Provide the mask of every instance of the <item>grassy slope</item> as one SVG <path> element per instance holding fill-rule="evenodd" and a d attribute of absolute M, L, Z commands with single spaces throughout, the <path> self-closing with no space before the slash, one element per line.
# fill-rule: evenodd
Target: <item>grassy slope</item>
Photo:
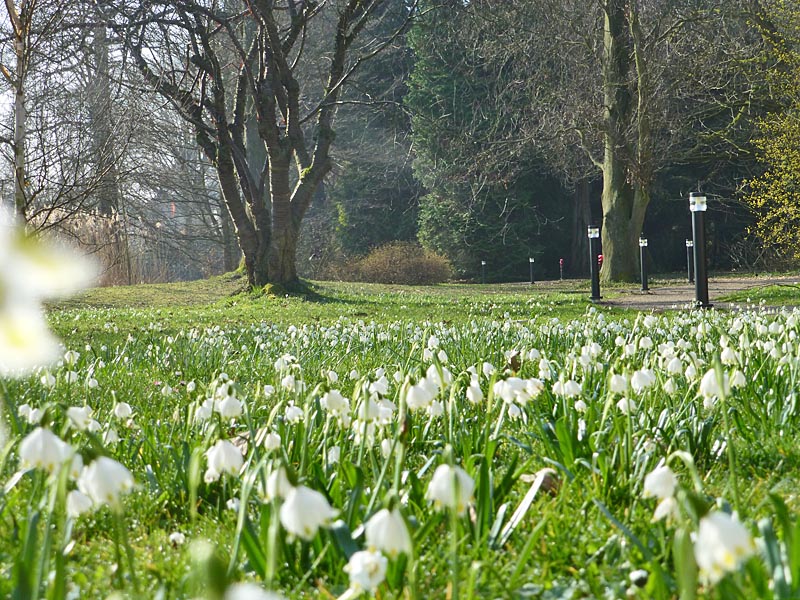
<path fill-rule="evenodd" d="M 511 284 L 416 286 L 317 282 L 310 285 L 311 293 L 304 295 L 279 295 L 247 291 L 242 278 L 231 273 L 206 280 L 189 282 L 96 288 L 51 307 L 53 325 L 57 333 L 69 341 L 94 343 L 113 336 L 111 324 L 122 334 L 147 328 L 170 333 L 186 328 L 218 325 L 224 327 L 262 322 L 281 325 L 333 322 L 341 317 L 357 320 L 384 322 L 397 320 L 465 322 L 477 317 L 524 319 L 547 317 L 573 318 L 582 315 L 590 304 L 584 282 L 568 281 L 545 285 Z"/>

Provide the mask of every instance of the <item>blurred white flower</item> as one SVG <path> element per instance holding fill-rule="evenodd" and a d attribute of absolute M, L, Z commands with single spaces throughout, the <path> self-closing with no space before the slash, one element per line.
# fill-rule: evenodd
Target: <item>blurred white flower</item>
<path fill-rule="evenodd" d="M 269 451 L 273 451 L 279 449 L 281 445 L 281 436 L 274 432 L 268 431 L 263 437 L 263 445 L 265 450 Z"/>
<path fill-rule="evenodd" d="M 672 495 L 661 500 L 655 509 L 652 521 L 655 522 L 665 519 L 669 522 L 677 520 L 680 516 L 679 505 L 676 499 Z"/>
<path fill-rule="evenodd" d="M 344 570 L 349 575 L 350 581 L 350 588 L 356 595 L 363 592 L 372 593 L 383 582 L 385 578 L 388 561 L 380 552 L 362 551 L 358 551 L 353 554 L 350 559 Z"/>
<path fill-rule="evenodd" d="M 467 507 L 471 502 L 475 484 L 471 477 L 461 467 L 442 464 L 435 471 L 426 493 L 426 499 L 433 501 L 435 506 L 449 508 L 456 511 L 460 515 L 464 513 Z"/>
<path fill-rule="evenodd" d="M 22 376 L 39 366 L 50 364 L 56 360 L 60 351 L 59 343 L 49 330 L 43 312 L 35 305 L 16 305 L 0 307 L 0 377 L 15 377 Z"/>
<path fill-rule="evenodd" d="M 218 440 L 206 453 L 208 465 L 204 478 L 207 483 L 217 481 L 222 474 L 238 475 L 244 461 L 242 453 L 237 447 L 227 440 Z"/>
<path fill-rule="evenodd" d="M 229 395 L 216 403 L 215 409 L 223 419 L 232 419 L 241 416 L 243 412 L 243 404 L 239 399 L 232 395 Z"/>
<path fill-rule="evenodd" d="M 727 573 L 734 570 L 755 551 L 755 545 L 751 535 L 741 523 L 726 513 L 719 511 L 713 511 L 701 519 L 694 545 L 694 553 L 702 578 L 709 583 L 715 583 Z"/>
<path fill-rule="evenodd" d="M 119 419 L 127 419 L 131 417 L 133 413 L 131 406 L 125 402 L 118 402 L 115 406 L 113 411 L 115 416 Z"/>
<path fill-rule="evenodd" d="M 341 448 L 338 446 L 332 446 L 327 449 L 327 465 L 333 465 L 339 462 L 341 453 Z"/>
<path fill-rule="evenodd" d="M 637 404 L 631 399 L 623 397 L 617 402 L 616 406 L 622 413 L 626 415 L 635 413 L 637 409 Z"/>
<path fill-rule="evenodd" d="M 284 417 L 288 423 L 294 424 L 302 421 L 304 417 L 304 413 L 303 409 L 292 404 L 291 404 L 286 407 L 284 413 Z"/>
<path fill-rule="evenodd" d="M 716 370 L 712 368 L 705 373 L 700 382 L 699 391 L 702 396 L 707 399 L 718 398 L 724 395 L 730 394 L 730 382 L 727 374 L 722 374 L 723 388 L 720 388 Z"/>
<path fill-rule="evenodd" d="M 480 387 L 477 383 L 473 383 L 469 385 L 466 391 L 466 397 L 469 402 L 473 404 L 478 404 L 483 400 L 484 396 L 482 391 Z"/>
<path fill-rule="evenodd" d="M 609 381 L 609 388 L 612 393 L 623 394 L 627 391 L 628 387 L 628 382 L 627 378 L 623 375 L 613 374 Z"/>
<path fill-rule="evenodd" d="M 183 545 L 186 540 L 186 536 L 182 533 L 177 531 L 170 534 L 168 538 L 171 543 L 176 546 Z"/>
<path fill-rule="evenodd" d="M 116 509 L 119 508 L 119 499 L 121 495 L 132 490 L 135 484 L 133 477 L 129 470 L 119 462 L 107 457 L 99 457 L 88 466 L 84 468 L 77 482 L 79 490 L 91 498 L 95 505 L 107 504 Z"/>
<path fill-rule="evenodd" d="M 391 558 L 396 558 L 401 552 L 411 556 L 412 550 L 412 540 L 404 519 L 397 508 L 392 510 L 384 509 L 379 511 L 370 518 L 365 527 L 366 542 L 369 549 L 378 550 L 385 553 Z"/>
<path fill-rule="evenodd" d="M 334 415 L 338 415 L 340 416 L 349 413 L 350 409 L 349 399 L 342 395 L 339 390 L 334 389 L 325 393 L 320 400 L 320 404 L 328 411 Z"/>
<path fill-rule="evenodd" d="M 655 497 L 661 499 L 673 496 L 678 482 L 674 472 L 667 466 L 658 466 L 646 476 L 644 482 L 644 497 Z"/>
<path fill-rule="evenodd" d="M 91 498 L 79 490 L 72 490 L 67 494 L 66 503 L 66 512 L 69 518 L 75 518 L 89 511 L 92 507 L 93 503 Z"/>
<path fill-rule="evenodd" d="M 284 596 L 263 589 L 257 585 L 252 583 L 236 583 L 229 586 L 226 590 L 223 600 L 285 600 Z"/>
<path fill-rule="evenodd" d="M 656 378 L 652 370 L 646 369 L 642 369 L 634 372 L 631 378 L 630 384 L 632 389 L 638 394 L 640 394 L 646 389 L 655 384 Z"/>
<path fill-rule="evenodd" d="M 63 464 L 72 458 L 74 451 L 71 446 L 49 430 L 39 427 L 27 435 L 20 443 L 18 452 L 20 460 L 20 465 L 22 469 L 33 468 L 41 468 L 52 473 Z"/>
<path fill-rule="evenodd" d="M 337 515 L 338 511 L 332 508 L 325 497 L 320 493 L 305 486 L 299 486 L 291 489 L 280 508 L 279 517 L 284 528 L 290 535 L 309 541 L 315 536 L 319 528 L 327 524 Z"/>
<path fill-rule="evenodd" d="M 71 407 L 67 409 L 66 413 L 73 427 L 81 431 L 85 431 L 89 428 L 92 421 L 91 414 L 92 416 L 92 409 L 86 405 L 82 407 Z"/>
<path fill-rule="evenodd" d="M 279 466 L 271 471 L 266 481 L 265 496 L 265 500 L 270 501 L 277 498 L 284 499 L 293 488 L 289 480 L 286 472 L 284 466 Z"/>

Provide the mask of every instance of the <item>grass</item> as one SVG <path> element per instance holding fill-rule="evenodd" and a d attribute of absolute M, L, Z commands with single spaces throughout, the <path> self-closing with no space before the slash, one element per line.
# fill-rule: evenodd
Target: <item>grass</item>
<path fill-rule="evenodd" d="M 748 304 L 765 304 L 771 306 L 795 306 L 800 305 L 800 283 L 795 282 L 791 283 L 787 283 L 783 284 L 763 286 L 735 292 L 722 297 L 720 300 L 727 302 L 734 302 Z"/>
<path fill-rule="evenodd" d="M 0 596 L 59 598 L 158 595 L 165 598 L 201 597 L 218 600 L 229 581 L 250 580 L 290 598 L 337 598 L 351 585 L 344 568 L 356 550 L 367 549 L 363 525 L 382 507 L 399 507 L 413 538 L 413 555 L 392 557 L 375 597 L 386 598 L 498 598 L 790 598 L 800 596 L 800 578 L 779 582 L 776 573 L 800 573 L 797 485 L 800 369 L 793 341 L 800 330 L 798 315 L 701 311 L 648 316 L 590 305 L 582 283 L 424 286 L 313 283 L 307 296 L 243 292 L 241 280 L 229 275 L 204 282 L 98 289 L 50 308 L 50 323 L 79 358 L 51 367 L 52 386 L 43 373 L 4 382 L 10 440 L 0 458 Z M 34 430 L 17 408 L 24 404 L 43 410 L 42 423 L 79 452 L 87 465 L 103 454 L 130 468 L 138 487 L 123 500 L 121 513 L 102 507 L 73 519 L 65 515 L 66 494 L 77 484 L 36 469 L 19 472 L 20 440 Z M 692 549 L 672 543 L 684 533 L 696 533 L 701 518 L 715 507 L 738 509 L 750 536 L 761 538 L 763 552 L 714 585 L 698 583 Z M 338 523 L 303 540 L 290 537 L 278 513 L 288 500 L 268 495 L 270 476 L 282 467 L 296 483 L 315 489 L 338 511 Z M 470 508 L 461 515 L 432 503 L 426 493 L 437 466 L 451 463 L 464 469 L 476 486 Z M 679 479 L 674 521 L 652 523 L 656 500 L 643 497 L 644 477 L 667 458 Z M 242 474 L 206 478 L 208 448 L 228 439 L 246 447 Z M 703 384 L 741 370 L 745 378 L 722 397 L 703 392 Z M 98 427 L 89 432 L 70 424 L 68 407 L 91 406 Z M 553 468 L 553 487 L 529 496 L 537 471 Z M 349 400 L 349 409 L 334 414 L 323 399 L 334 388 Z M 222 417 L 219 403 L 230 395 L 243 403 L 240 416 Z M 281 436 L 277 451 L 254 442 L 262 428 Z M 625 376 L 625 392 L 611 390 L 612 373 Z M 115 417 L 116 404 L 130 403 L 133 418 Z M 217 554 L 198 551 L 196 541 L 209 540 Z M 556 387 L 571 381 L 579 387 L 574 396 Z M 641 589 L 631 582 L 631 573 L 644 570 Z M 208 400 L 217 412 L 198 420 Z M 466 390 L 474 384 L 482 395 L 471 400 Z"/>

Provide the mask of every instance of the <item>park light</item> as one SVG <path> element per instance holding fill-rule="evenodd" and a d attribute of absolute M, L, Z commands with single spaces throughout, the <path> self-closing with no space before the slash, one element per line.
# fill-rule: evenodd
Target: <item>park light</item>
<path fill-rule="evenodd" d="M 693 250 L 694 244 L 692 240 L 687 239 L 685 243 L 686 247 L 687 262 L 688 282 L 690 283 L 694 283 L 693 258 Z"/>
<path fill-rule="evenodd" d="M 534 273 L 534 263 L 535 261 L 533 257 L 529 257 L 530 280 L 530 284 L 535 284 Z"/>
<path fill-rule="evenodd" d="M 590 300 L 594 302 L 601 300 L 599 277 L 599 266 L 602 262 L 602 256 L 599 252 L 598 244 L 600 235 L 600 227 L 588 226 L 587 233 L 589 240 L 589 248 L 591 288 L 591 293 Z"/>
<path fill-rule="evenodd" d="M 482 284 L 486 284 L 486 269 L 487 261 L 485 260 L 481 260 L 481 280 Z"/>
<path fill-rule="evenodd" d="M 646 261 L 645 250 L 648 246 L 648 240 L 640 236 L 639 240 L 640 254 L 641 287 L 641 291 L 645 292 L 649 290 L 648 281 L 648 277 L 646 265 Z"/>
<path fill-rule="evenodd" d="M 689 198 L 689 206 L 692 217 L 692 232 L 695 285 L 695 300 L 697 305 L 702 308 L 709 308 L 708 281 L 705 248 L 705 232 L 704 217 L 707 210 L 707 198 L 699 193 L 691 192 Z"/>
<path fill-rule="evenodd" d="M 706 196 L 695 193 L 690 193 L 689 204 L 690 202 L 690 212 L 703 212 L 707 211 L 707 200 Z"/>

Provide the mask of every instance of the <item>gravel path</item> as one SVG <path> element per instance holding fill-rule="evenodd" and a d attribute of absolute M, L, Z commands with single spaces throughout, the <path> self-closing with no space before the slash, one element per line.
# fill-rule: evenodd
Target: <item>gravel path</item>
<path fill-rule="evenodd" d="M 694 302 L 695 294 L 694 284 L 687 283 L 681 284 L 671 284 L 663 286 L 651 286 L 650 292 L 642 292 L 638 290 L 614 290 L 619 296 L 612 299 L 602 300 L 601 304 L 646 311 L 651 310 L 659 311 L 679 308 L 683 308 Z M 709 298 L 712 305 L 717 308 L 733 308 L 740 305 L 734 303 L 720 302 L 715 302 L 715 299 L 737 291 L 770 285 L 797 285 L 800 281 L 800 276 L 786 276 L 784 277 L 715 277 L 709 279 Z"/>

